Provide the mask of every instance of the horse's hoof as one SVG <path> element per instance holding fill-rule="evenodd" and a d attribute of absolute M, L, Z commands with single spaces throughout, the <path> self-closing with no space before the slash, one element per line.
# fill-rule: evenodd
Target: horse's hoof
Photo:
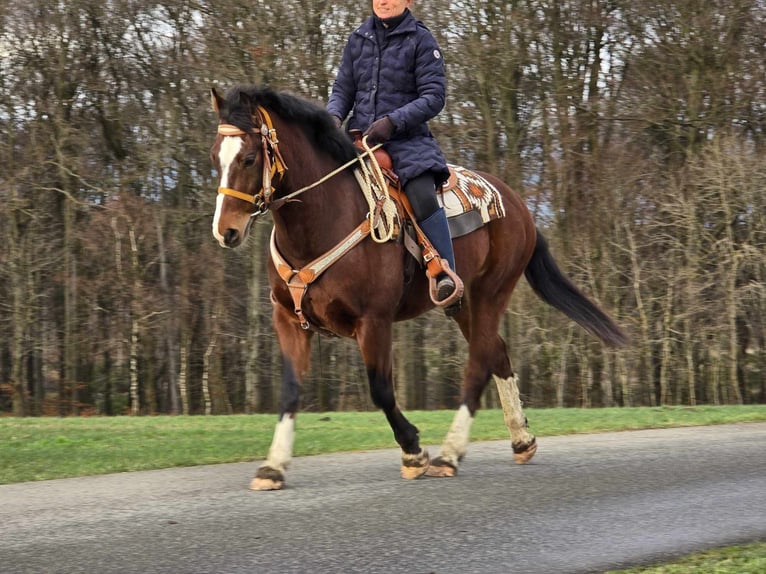
<path fill-rule="evenodd" d="M 454 477 L 457 473 L 457 467 L 441 457 L 437 457 L 432 460 L 425 476 L 432 477 L 442 478 L 445 477 Z"/>
<path fill-rule="evenodd" d="M 259 468 L 249 486 L 249 490 L 260 491 L 281 490 L 285 485 L 284 475 L 281 471 L 268 467 Z"/>
<path fill-rule="evenodd" d="M 283 489 L 284 485 L 284 481 L 276 481 L 268 479 L 262 479 L 255 477 L 251 482 L 248 489 L 255 491 L 266 491 L 279 490 Z"/>
<path fill-rule="evenodd" d="M 428 471 L 430 464 L 430 459 L 427 451 L 423 450 L 421 453 L 415 454 L 403 454 L 402 456 L 401 477 L 408 480 L 413 480 L 421 477 Z"/>
<path fill-rule="evenodd" d="M 532 459 L 536 452 L 537 448 L 536 438 L 532 437 L 532 442 L 525 444 L 513 445 L 514 455 L 514 459 L 517 464 L 526 464 Z"/>

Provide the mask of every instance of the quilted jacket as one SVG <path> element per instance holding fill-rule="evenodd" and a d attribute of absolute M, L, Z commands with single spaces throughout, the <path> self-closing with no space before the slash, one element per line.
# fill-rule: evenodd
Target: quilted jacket
<path fill-rule="evenodd" d="M 393 166 L 403 184 L 427 170 L 435 172 L 437 183 L 446 180 L 448 173 L 444 157 L 426 122 L 442 111 L 445 99 L 446 83 L 442 54 L 434 38 L 425 26 L 408 11 L 399 25 L 387 33 L 381 46 L 375 28 L 374 17 L 369 18 L 351 34 L 345 48 L 327 107 L 330 113 L 342 119 L 353 113 L 348 123 L 348 129 L 366 130 L 376 119 L 388 116 L 396 129 L 392 137 L 384 146 L 392 158 Z"/>

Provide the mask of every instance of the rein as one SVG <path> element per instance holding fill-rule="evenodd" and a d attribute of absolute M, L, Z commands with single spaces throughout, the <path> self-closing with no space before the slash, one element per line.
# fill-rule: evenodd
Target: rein
<path fill-rule="evenodd" d="M 327 181 L 356 163 L 363 165 L 362 159 L 366 155 L 372 157 L 372 152 L 382 147 L 383 144 L 378 144 L 371 148 L 366 147 L 364 153 L 342 165 L 324 176 L 320 179 L 291 193 L 277 201 L 279 205 L 292 199 L 303 193 L 316 187 Z"/>

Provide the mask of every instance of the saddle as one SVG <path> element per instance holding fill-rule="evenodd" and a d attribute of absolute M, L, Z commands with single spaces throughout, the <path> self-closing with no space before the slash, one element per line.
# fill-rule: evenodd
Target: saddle
<path fill-rule="evenodd" d="M 468 234 L 493 220 L 505 217 L 506 213 L 499 191 L 483 177 L 475 172 L 452 164 L 447 164 L 449 171 L 449 178 L 437 191 L 437 201 L 447 215 L 451 238 L 455 238 Z M 404 222 L 415 220 L 397 175 L 394 171 L 390 155 L 383 148 L 378 148 L 372 152 L 387 182 L 389 194 L 395 201 L 400 220 Z M 415 238 L 398 228 L 398 239 L 402 239 L 408 249 L 418 261 L 422 261 L 422 251 L 419 246 L 420 237 Z M 352 134 L 355 143 L 360 149 L 364 149 L 361 143 L 361 132 Z"/>
<path fill-rule="evenodd" d="M 453 239 L 469 233 L 493 220 L 505 217 L 506 213 L 499 191 L 478 173 L 452 164 L 447 164 L 450 174 L 448 179 L 437 192 L 437 200 L 446 213 L 450 229 L 450 234 Z M 401 204 L 407 202 L 397 175 L 394 171 L 390 155 L 381 147 L 372 152 L 389 185 L 389 190 L 406 220 L 410 216 Z M 364 150 L 361 140 L 362 131 L 353 130 L 351 134 L 357 147 Z"/>

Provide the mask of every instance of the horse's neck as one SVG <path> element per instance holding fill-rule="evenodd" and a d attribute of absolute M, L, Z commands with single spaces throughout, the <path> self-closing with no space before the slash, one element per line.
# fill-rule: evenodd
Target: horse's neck
<path fill-rule="evenodd" d="M 313 260 L 330 250 L 364 220 L 366 212 L 366 203 L 353 175 L 349 170 L 345 170 L 324 183 L 304 192 L 292 201 L 288 202 L 273 213 L 277 248 L 294 265 L 301 265 Z M 312 184 L 334 169 L 333 165 L 318 172 L 314 170 L 301 173 L 299 167 L 302 163 L 298 159 L 290 169 L 289 185 L 280 191 L 285 195 Z"/>

